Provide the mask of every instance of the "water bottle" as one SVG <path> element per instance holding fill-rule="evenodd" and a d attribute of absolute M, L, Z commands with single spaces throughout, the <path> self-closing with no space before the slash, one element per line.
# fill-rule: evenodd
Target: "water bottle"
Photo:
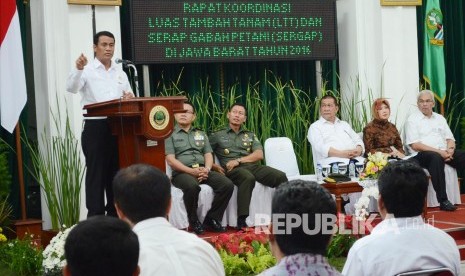
<path fill-rule="evenodd" d="M 339 169 L 338 164 L 336 161 L 334 164 L 333 162 L 332 168 L 332 172 L 333 174 L 337 174 L 339 173 Z"/>
<path fill-rule="evenodd" d="M 355 170 L 355 162 L 351 160 L 349 163 L 349 176 L 350 178 L 354 178 L 356 177 Z"/>
<path fill-rule="evenodd" d="M 317 163 L 317 170 L 316 174 L 317 178 L 317 181 L 322 181 L 323 179 L 322 171 L 322 167 L 320 163 Z"/>

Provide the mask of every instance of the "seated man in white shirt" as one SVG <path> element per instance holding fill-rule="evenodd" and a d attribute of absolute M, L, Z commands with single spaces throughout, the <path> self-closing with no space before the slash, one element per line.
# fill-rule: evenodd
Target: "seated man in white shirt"
<path fill-rule="evenodd" d="M 426 168 L 431 176 L 431 179 L 441 210 L 449 211 L 453 211 L 457 209 L 448 199 L 446 192 L 446 188 L 444 166 L 447 164 L 455 168 L 465 169 L 465 151 L 461 150 L 456 150 L 455 139 L 444 117 L 437 113 L 433 112 L 433 107 L 435 106 L 434 95 L 430 90 L 423 90 L 418 94 L 417 103 L 420 110 L 410 115 L 405 126 L 406 142 L 410 153 L 414 155 L 412 159 L 419 163 L 421 167 Z"/>
<path fill-rule="evenodd" d="M 421 216 L 425 202 L 428 185 L 428 179 L 423 169 L 414 162 L 408 160 L 391 163 L 381 171 L 378 180 L 378 184 L 380 196 L 378 200 L 378 208 L 383 221 L 373 228 L 371 234 L 356 241 L 350 250 L 342 272 L 343 275 L 354 275 L 358 276 L 369 275 L 396 275 L 403 272 L 445 267 L 451 270 L 454 275 L 460 275 L 460 255 L 456 244 L 453 238 L 443 231 L 425 223 Z"/>
<path fill-rule="evenodd" d="M 132 226 L 139 239 L 140 249 L 139 264 L 141 275 L 156 275 L 185 276 L 189 275 L 216 276 L 226 275 L 218 252 L 207 242 L 193 234 L 175 228 L 166 219 L 171 206 L 171 184 L 165 173 L 149 165 L 137 164 L 120 170 L 113 180 L 114 198 L 115 205 L 118 216 Z"/>
<path fill-rule="evenodd" d="M 331 95 L 326 95 L 321 99 L 320 106 L 320 118 L 310 126 L 307 137 L 312 146 L 315 161 L 323 165 L 327 165 L 338 158 L 342 158 L 347 162 L 351 159 L 362 156 L 364 149 L 364 143 L 360 137 L 351 127 L 347 122 L 343 121 L 336 117 L 339 107 L 336 98 Z"/>

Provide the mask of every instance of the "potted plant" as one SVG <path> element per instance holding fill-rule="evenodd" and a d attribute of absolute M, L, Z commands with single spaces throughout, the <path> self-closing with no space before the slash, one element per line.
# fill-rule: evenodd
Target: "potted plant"
<path fill-rule="evenodd" d="M 41 189 L 45 196 L 45 200 L 50 213 L 52 229 L 57 230 L 67 226 L 71 226 L 75 224 L 79 221 L 80 209 L 80 197 L 81 185 L 85 172 L 85 168 L 81 162 L 81 155 L 79 143 L 71 129 L 68 113 L 66 111 L 66 118 L 64 122 L 61 120 L 61 116 L 52 114 L 54 125 L 57 135 L 50 137 L 46 136 L 44 131 L 41 136 L 41 146 L 38 146 L 26 139 L 22 139 L 32 159 L 33 168 L 29 170 L 32 175 L 40 185 Z M 59 108 L 57 113 L 60 114 Z"/>
<path fill-rule="evenodd" d="M 276 261 L 270 250 L 267 235 L 264 233 L 260 233 L 256 234 L 254 228 L 250 228 L 245 231 L 228 234 L 221 234 L 211 239 L 211 242 L 218 251 L 223 262 L 226 275 L 255 275 L 274 265 Z"/>

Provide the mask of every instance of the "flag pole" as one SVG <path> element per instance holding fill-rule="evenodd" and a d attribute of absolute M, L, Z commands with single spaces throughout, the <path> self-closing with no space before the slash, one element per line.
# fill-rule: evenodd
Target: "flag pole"
<path fill-rule="evenodd" d="M 42 236 L 42 220 L 36 219 L 27 219 L 25 197 L 25 189 L 23 171 L 22 151 L 20 131 L 19 120 L 15 128 L 16 151 L 17 159 L 18 170 L 18 174 L 20 193 L 21 219 L 16 221 L 13 223 L 15 231 L 17 238 L 22 239 L 29 235 L 37 244 L 42 244 L 41 238 Z"/>
<path fill-rule="evenodd" d="M 22 150 L 20 136 L 20 131 L 19 122 L 18 122 L 15 127 L 16 145 L 17 158 L 18 174 L 19 181 L 20 195 L 21 217 L 24 221 L 27 217 L 26 214 L 25 193 L 24 178 L 23 174 L 22 157 Z"/>

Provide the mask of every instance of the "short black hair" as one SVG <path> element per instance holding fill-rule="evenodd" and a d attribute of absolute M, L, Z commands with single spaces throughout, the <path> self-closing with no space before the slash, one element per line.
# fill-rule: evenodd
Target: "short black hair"
<path fill-rule="evenodd" d="M 188 101 L 185 101 L 184 104 L 187 104 L 191 106 L 195 115 L 196 111 L 195 107 L 192 102 Z"/>
<path fill-rule="evenodd" d="M 320 103 L 325 99 L 333 99 L 334 102 L 337 107 L 339 107 L 339 105 L 338 101 L 336 97 L 330 94 L 327 94 L 320 99 Z"/>
<path fill-rule="evenodd" d="M 322 233 L 321 217 L 324 215 L 331 215 L 336 216 L 336 204 L 330 193 L 318 183 L 311 181 L 297 180 L 293 180 L 284 183 L 277 187 L 272 200 L 272 214 L 294 214 L 300 216 L 303 222 L 308 222 L 307 226 L 303 223 L 299 226 L 292 229 L 292 234 L 274 234 L 277 243 L 281 251 L 286 255 L 291 255 L 299 253 L 308 253 L 325 255 L 332 233 Z M 308 234 L 304 232 L 304 227 L 311 230 L 320 227 L 320 231 L 315 234 Z M 304 215 L 308 216 L 308 220 L 304 220 Z"/>
<path fill-rule="evenodd" d="M 150 165 L 144 164 L 136 164 L 120 170 L 114 178 L 113 183 L 114 201 L 128 219 L 135 224 L 146 219 L 158 217 L 166 217 L 171 197 L 171 186 L 170 181 L 164 172 Z"/>
<path fill-rule="evenodd" d="M 417 164 L 411 161 L 405 160 L 393 162 L 381 170 L 378 180 L 378 186 L 380 194 L 383 200 L 387 212 L 394 215 L 396 217 L 411 217 L 421 215 L 424 207 L 428 186 L 428 177 L 422 168 Z"/>
<path fill-rule="evenodd" d="M 242 103 L 237 102 L 235 103 L 234 104 L 230 106 L 229 111 L 230 113 L 235 106 L 239 106 L 243 107 L 245 111 L 245 115 L 247 116 L 247 110 L 246 106 Z"/>
<path fill-rule="evenodd" d="M 113 38 L 114 42 L 115 41 L 115 37 L 114 36 L 111 32 L 107 31 L 101 31 L 97 33 L 96 33 L 93 38 L 93 43 L 94 45 L 98 45 L 99 39 L 101 36 L 105 36 Z"/>
<path fill-rule="evenodd" d="M 114 217 L 104 216 L 94 216 L 77 224 L 69 233 L 65 242 L 65 255 L 68 268 L 72 276 L 96 276 L 105 275 L 128 276 L 133 275 L 137 268 L 139 256 L 139 243 L 137 235 L 131 229 L 128 223 Z"/>

